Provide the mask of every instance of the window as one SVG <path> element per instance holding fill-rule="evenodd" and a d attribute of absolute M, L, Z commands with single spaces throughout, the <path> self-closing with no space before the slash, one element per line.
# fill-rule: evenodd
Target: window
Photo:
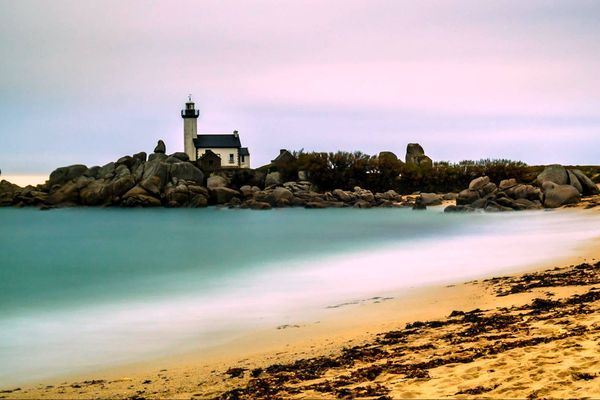
<path fill-rule="evenodd" d="M 234 154 L 232 153 L 230 154 L 229 155 L 229 163 L 232 164 L 234 163 Z"/>
<path fill-rule="evenodd" d="M 243 154 L 241 157 L 241 162 L 244 163 L 245 161 L 245 157 Z"/>

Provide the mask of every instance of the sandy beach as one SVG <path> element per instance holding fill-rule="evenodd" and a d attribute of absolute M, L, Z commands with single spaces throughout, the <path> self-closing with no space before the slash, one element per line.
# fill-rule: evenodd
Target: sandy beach
<path fill-rule="evenodd" d="M 560 397 L 600 397 L 600 351 L 600 237 L 582 245 L 577 257 L 566 257 L 545 265 L 535 265 L 521 273 L 445 286 L 413 289 L 391 296 L 366 299 L 346 304 L 332 304 L 326 317 L 319 320 L 298 322 L 251 333 L 225 345 L 201 351 L 79 376 L 70 376 L 59 380 L 3 389 L 0 398 L 116 398 L 120 399 L 185 398 L 270 398 L 318 399 L 325 398 L 415 398 L 472 397 L 511 398 Z M 580 206 L 586 209 L 598 199 L 589 199 Z"/>

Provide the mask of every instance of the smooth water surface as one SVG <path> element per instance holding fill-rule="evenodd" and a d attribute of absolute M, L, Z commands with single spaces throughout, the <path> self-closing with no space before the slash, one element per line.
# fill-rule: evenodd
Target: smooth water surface
<path fill-rule="evenodd" d="M 419 212 L 406 209 L 330 209 L 324 210 L 282 209 L 267 211 L 208 209 L 63 209 L 47 211 L 0 208 L 0 385 L 49 378 L 67 373 L 81 372 L 226 341 L 252 328 L 274 326 L 316 316 L 330 304 L 393 292 L 411 286 L 451 282 L 511 270 L 572 252 L 582 241 L 600 235 L 600 219 L 592 214 L 556 212 L 457 215 L 442 213 L 440 208 Z"/>

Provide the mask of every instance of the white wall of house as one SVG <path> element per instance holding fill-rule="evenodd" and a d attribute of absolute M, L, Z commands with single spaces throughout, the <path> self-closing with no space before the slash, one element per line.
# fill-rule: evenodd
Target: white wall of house
<path fill-rule="evenodd" d="M 244 155 L 246 156 L 241 156 L 239 157 L 240 163 L 240 168 L 250 168 L 250 156 L 248 155 Z"/>
<path fill-rule="evenodd" d="M 198 148 L 197 151 L 197 158 L 199 158 L 208 150 L 209 150 L 221 157 L 221 167 L 224 168 L 231 167 L 236 169 L 239 165 L 239 148 Z M 230 156 L 233 155 L 233 157 Z M 230 161 L 233 160 L 233 162 Z"/>

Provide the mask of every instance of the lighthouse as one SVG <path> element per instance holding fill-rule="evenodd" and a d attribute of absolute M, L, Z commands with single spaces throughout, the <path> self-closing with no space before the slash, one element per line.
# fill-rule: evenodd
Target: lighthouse
<path fill-rule="evenodd" d="M 214 170 L 224 168 L 250 168 L 250 153 L 247 147 L 242 147 L 239 133 L 236 129 L 231 133 L 204 133 L 198 134 L 197 129 L 197 120 L 199 116 L 199 111 L 195 109 L 195 105 L 190 95 L 181 113 L 184 123 L 184 150 L 191 161 L 195 161 L 199 160 L 204 170 Z"/>
<path fill-rule="evenodd" d="M 195 105 L 191 98 L 191 95 L 189 95 L 188 100 L 185 104 L 185 109 L 181 110 L 181 116 L 184 121 L 184 152 L 189 156 L 190 160 L 195 161 L 197 158 L 197 153 L 194 141 L 197 137 L 197 119 L 199 116 L 199 110 L 195 110 Z"/>

